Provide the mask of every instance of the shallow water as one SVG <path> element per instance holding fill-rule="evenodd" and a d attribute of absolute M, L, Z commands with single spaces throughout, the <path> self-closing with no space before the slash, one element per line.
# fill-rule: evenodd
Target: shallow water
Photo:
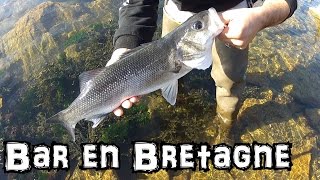
<path fill-rule="evenodd" d="M 210 71 L 194 71 L 180 81 L 178 98 L 175 106 L 168 105 L 158 92 L 145 96 L 139 104 L 126 112 L 126 116 L 119 118 L 111 116 L 96 128 L 92 129 L 90 123 L 82 122 L 76 127 L 77 144 L 71 143 L 68 135 L 64 129 L 58 126 L 45 124 L 45 119 L 68 105 L 79 93 L 77 76 L 83 71 L 103 66 L 110 57 L 112 50 L 111 41 L 116 25 L 116 16 L 114 12 L 119 3 L 105 0 L 92 1 L 62 1 L 51 3 L 39 0 L 31 3 L 19 4 L 15 1 L 0 1 L 0 7 L 16 7 L 9 11 L 0 10 L 0 68 L 0 105 L 1 109 L 0 128 L 0 140 L 20 140 L 29 141 L 34 144 L 55 141 L 69 144 L 72 156 L 72 170 L 64 172 L 33 171 L 22 176 L 15 174 L 6 175 L 1 172 L 0 176 L 6 178 L 49 178 L 95 179 L 104 177 L 109 179 L 133 177 L 155 179 L 166 179 L 170 177 L 177 179 L 210 179 L 214 178 L 233 179 L 320 179 L 320 151 L 319 147 L 320 121 L 320 21 L 307 10 L 320 4 L 319 0 L 299 1 L 299 7 L 294 16 L 281 25 L 261 31 L 250 46 L 249 63 L 247 74 L 247 85 L 242 97 L 243 103 L 239 115 L 239 121 L 235 123 L 232 130 L 237 142 L 251 143 L 255 141 L 265 143 L 292 142 L 293 166 L 291 171 L 283 170 L 255 170 L 242 171 L 234 168 L 230 172 L 212 169 L 208 172 L 177 171 L 162 171 L 151 174 L 132 174 L 129 166 L 131 159 L 130 152 L 132 140 L 164 141 L 170 143 L 195 142 L 212 142 L 216 137 L 218 125 L 212 122 L 215 116 L 215 87 L 210 75 Z M 82 171 L 77 168 L 80 153 L 79 148 L 80 143 L 103 141 L 107 143 L 115 143 L 122 148 L 122 168 L 117 171 Z"/>

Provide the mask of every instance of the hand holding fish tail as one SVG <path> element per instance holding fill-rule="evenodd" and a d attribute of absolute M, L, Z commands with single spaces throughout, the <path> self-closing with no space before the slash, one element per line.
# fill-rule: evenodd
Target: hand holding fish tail
<path fill-rule="evenodd" d="M 135 103 L 139 101 L 139 98 L 137 97 L 132 97 L 122 102 L 121 106 L 123 108 L 119 107 L 113 110 L 114 115 L 118 116 L 122 116 L 124 112 L 122 108 L 126 109 L 128 109 L 132 107 L 133 103 Z M 125 48 L 119 48 L 114 51 L 111 58 L 106 65 L 106 67 L 109 66 L 117 61 L 121 56 L 121 55 L 130 50 L 131 49 Z"/>

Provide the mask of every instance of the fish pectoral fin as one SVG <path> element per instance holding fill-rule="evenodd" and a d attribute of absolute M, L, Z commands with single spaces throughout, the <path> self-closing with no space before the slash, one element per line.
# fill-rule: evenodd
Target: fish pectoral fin
<path fill-rule="evenodd" d="M 88 82 L 101 72 L 106 69 L 105 67 L 103 68 L 99 68 L 97 69 L 84 72 L 79 75 L 80 92 L 82 92 L 82 91 L 86 86 Z"/>
<path fill-rule="evenodd" d="M 173 105 L 177 102 L 176 101 L 178 90 L 178 80 L 176 80 L 170 83 L 166 86 L 161 89 L 162 91 L 162 95 L 167 101 L 168 102 L 172 105 Z"/>
<path fill-rule="evenodd" d="M 72 138 L 75 143 L 76 138 L 75 140 L 75 126 L 77 125 L 69 125 L 64 127 L 68 128 L 67 129 L 69 133 L 72 137 Z"/>
<path fill-rule="evenodd" d="M 179 73 L 182 67 L 180 64 L 178 65 L 177 65 L 173 68 L 168 71 L 174 73 Z"/>
<path fill-rule="evenodd" d="M 101 122 L 105 117 L 106 116 L 103 116 L 101 117 L 89 119 L 89 121 L 93 122 L 92 128 L 96 128 Z"/>

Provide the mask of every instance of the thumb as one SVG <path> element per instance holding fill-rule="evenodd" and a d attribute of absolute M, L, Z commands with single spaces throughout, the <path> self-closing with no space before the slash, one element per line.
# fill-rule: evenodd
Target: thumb
<path fill-rule="evenodd" d="M 225 25 L 229 24 L 229 23 L 231 20 L 231 18 L 228 12 L 229 11 L 225 11 L 220 13 L 219 12 L 219 16 L 222 21 Z"/>

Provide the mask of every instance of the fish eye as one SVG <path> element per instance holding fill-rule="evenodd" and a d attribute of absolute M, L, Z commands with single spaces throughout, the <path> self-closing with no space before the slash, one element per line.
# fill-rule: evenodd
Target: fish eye
<path fill-rule="evenodd" d="M 193 29 L 198 30 L 204 29 L 203 28 L 203 23 L 200 21 L 196 21 L 192 26 Z"/>

